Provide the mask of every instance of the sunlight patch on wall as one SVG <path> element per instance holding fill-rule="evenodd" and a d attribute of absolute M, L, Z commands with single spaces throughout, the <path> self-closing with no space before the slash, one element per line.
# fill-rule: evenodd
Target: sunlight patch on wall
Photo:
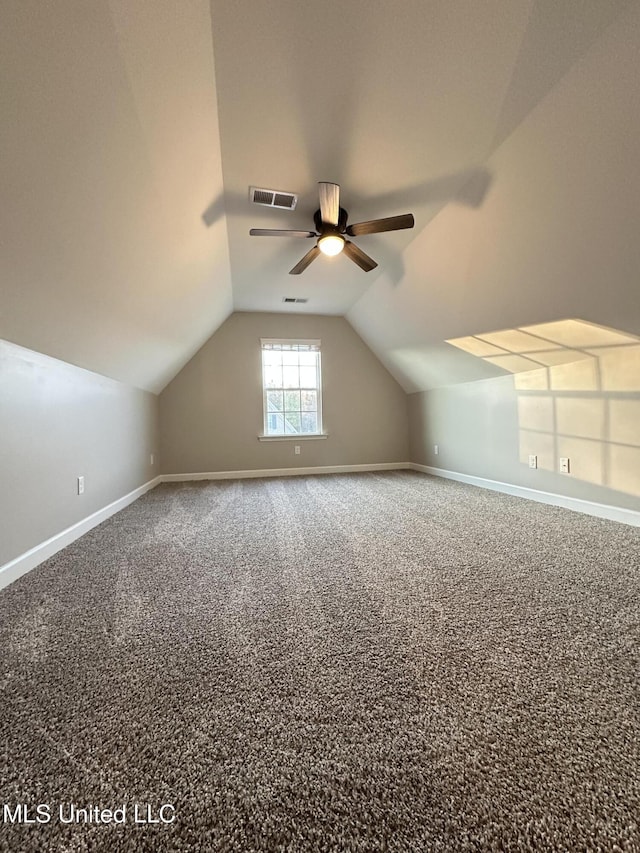
<path fill-rule="evenodd" d="M 519 460 L 522 464 L 527 465 L 529 454 L 534 453 L 537 457 L 538 468 L 548 470 L 554 470 L 554 461 L 556 454 L 556 444 L 554 435 L 549 432 L 544 432 L 520 428 L 519 433 Z"/>
<path fill-rule="evenodd" d="M 622 445 L 610 444 L 609 463 L 611 482 L 616 484 L 612 486 L 620 491 L 638 495 L 640 491 L 638 487 L 640 480 L 640 448 Z"/>
<path fill-rule="evenodd" d="M 614 399 L 609 402 L 609 436 L 612 441 L 622 444 L 634 445 L 638 443 L 638 434 L 640 430 L 640 399 Z"/>
<path fill-rule="evenodd" d="M 515 390 L 518 395 L 519 441 L 519 461 L 528 466 L 529 455 L 536 455 L 539 468 L 557 472 L 560 456 L 571 459 L 571 476 L 627 493 L 640 495 L 640 338 L 578 319 L 558 321 L 452 339 L 447 343 L 469 354 L 513 373 Z"/>
<path fill-rule="evenodd" d="M 554 428 L 554 402 L 552 397 L 547 395 L 534 395 L 530 396 L 520 396 L 518 399 L 518 412 L 520 424 L 526 424 L 527 430 L 534 430 L 538 432 L 552 432 Z"/>
<path fill-rule="evenodd" d="M 585 349 L 632 344 L 639 344 L 639 338 L 613 329 L 577 319 L 567 319 L 544 324 L 531 325 L 525 328 L 532 334 L 553 342 L 567 348 Z"/>
<path fill-rule="evenodd" d="M 582 438 L 589 438 L 601 441 L 606 438 L 606 401 L 602 398 L 591 398 L 558 396 L 554 399 L 556 424 L 558 433 L 564 435 L 570 435 Z"/>
<path fill-rule="evenodd" d="M 635 346 L 631 345 L 614 349 L 605 349 L 598 355 L 601 377 L 602 388 L 609 391 L 620 391 L 637 392 L 640 387 L 640 346 L 637 342 Z"/>
<path fill-rule="evenodd" d="M 548 372 L 550 388 L 557 391 L 576 392 L 598 392 L 600 388 L 600 379 L 597 359 L 591 358 L 579 361 L 575 361 L 551 367 Z"/>

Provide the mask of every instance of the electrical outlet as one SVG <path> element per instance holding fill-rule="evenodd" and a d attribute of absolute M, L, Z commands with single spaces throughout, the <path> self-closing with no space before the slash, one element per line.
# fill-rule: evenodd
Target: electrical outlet
<path fill-rule="evenodd" d="M 434 455 L 439 455 L 439 446 L 440 445 L 436 444 L 434 446 Z"/>
<path fill-rule="evenodd" d="M 569 458 L 560 457 L 560 467 L 559 469 L 561 473 L 570 474 L 570 462 Z"/>
<path fill-rule="evenodd" d="M 154 455 L 152 452 L 150 455 L 150 465 L 153 466 L 154 464 Z"/>
<path fill-rule="evenodd" d="M 77 494 L 81 496 L 84 492 L 85 487 L 84 476 L 78 476 L 77 479 Z"/>
<path fill-rule="evenodd" d="M 296 455 L 300 455 L 301 451 L 301 449 L 300 445 L 295 445 L 294 448 L 294 454 Z"/>
<path fill-rule="evenodd" d="M 530 454 L 528 458 L 529 458 L 529 468 L 533 469 L 537 469 L 537 455 L 531 454 Z"/>

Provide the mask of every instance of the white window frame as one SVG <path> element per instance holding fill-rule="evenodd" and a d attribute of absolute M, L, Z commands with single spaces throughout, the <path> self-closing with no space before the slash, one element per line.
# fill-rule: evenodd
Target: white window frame
<path fill-rule="evenodd" d="M 263 397 L 263 432 L 258 438 L 263 441 L 302 440 L 323 439 L 328 436 L 323 432 L 322 407 L 321 341 L 317 339 L 284 339 L 260 338 L 261 373 Z M 317 433 L 269 433 L 268 428 L 268 420 L 269 414 L 268 409 L 267 392 L 274 389 L 267 388 L 265 382 L 263 353 L 267 348 L 279 349 L 281 346 L 283 351 L 299 349 L 298 351 L 312 351 L 317 353 L 316 364 L 316 388 L 307 390 L 315 390 L 317 394 Z M 297 388 L 293 388 L 288 390 L 305 390 L 299 384 Z"/>

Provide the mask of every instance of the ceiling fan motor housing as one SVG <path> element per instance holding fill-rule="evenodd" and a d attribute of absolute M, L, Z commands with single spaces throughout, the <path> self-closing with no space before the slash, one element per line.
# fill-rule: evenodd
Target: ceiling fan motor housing
<path fill-rule="evenodd" d="M 322 222 L 321 211 L 318 209 L 314 214 L 314 222 L 317 230 L 321 236 L 334 233 L 339 234 L 344 234 L 347 226 L 348 214 L 346 210 L 340 207 L 339 210 L 338 225 Z"/>

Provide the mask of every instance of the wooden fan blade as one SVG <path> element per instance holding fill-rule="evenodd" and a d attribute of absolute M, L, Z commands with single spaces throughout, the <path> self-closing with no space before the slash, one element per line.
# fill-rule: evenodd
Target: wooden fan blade
<path fill-rule="evenodd" d="M 360 236 L 375 233 L 406 229 L 414 227 L 415 222 L 412 214 L 407 214 L 369 221 L 354 224 L 347 227 L 346 233 L 351 236 Z"/>
<path fill-rule="evenodd" d="M 305 238 L 318 236 L 312 231 L 292 230 L 270 229 L 262 229 L 252 228 L 249 233 L 252 236 L 267 236 L 290 237 L 303 237 Z"/>
<path fill-rule="evenodd" d="M 345 241 L 343 252 L 362 269 L 367 272 L 377 267 L 377 263 L 353 243 L 349 241 Z"/>
<path fill-rule="evenodd" d="M 320 253 L 320 249 L 315 245 L 290 271 L 289 274 L 294 275 L 298 275 L 304 271 Z"/>
<path fill-rule="evenodd" d="M 321 218 L 323 223 L 335 226 L 337 226 L 339 221 L 340 186 L 334 183 L 324 182 L 319 182 L 319 194 Z"/>

